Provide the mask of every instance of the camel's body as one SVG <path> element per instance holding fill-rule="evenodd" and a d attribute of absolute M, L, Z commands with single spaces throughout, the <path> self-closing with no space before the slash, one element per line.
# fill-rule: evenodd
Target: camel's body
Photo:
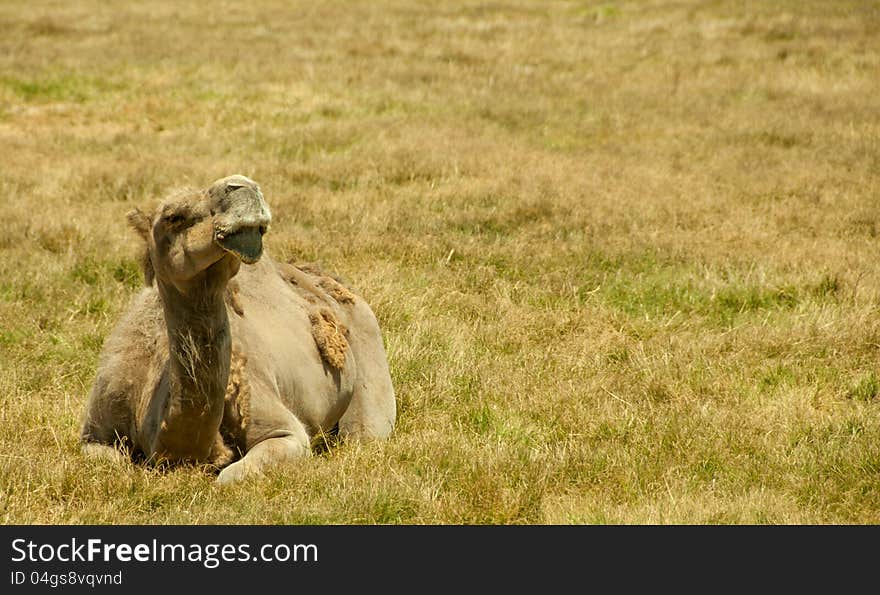
<path fill-rule="evenodd" d="M 311 438 L 338 427 L 341 436 L 384 438 L 391 433 L 395 418 L 395 399 L 378 323 L 368 305 L 334 280 L 313 269 L 275 262 L 265 253 L 256 263 L 243 266 L 223 283 L 202 292 L 208 281 L 180 293 L 163 285 L 160 258 L 151 252 L 158 282 L 142 290 L 105 343 L 96 379 L 87 406 L 82 438 L 89 454 L 110 455 L 110 449 L 122 443 L 133 453 L 155 460 L 203 461 L 223 466 L 244 455 L 221 472 L 221 482 L 234 481 L 271 463 L 310 453 Z M 218 259 L 226 258 L 228 250 L 217 250 Z"/>

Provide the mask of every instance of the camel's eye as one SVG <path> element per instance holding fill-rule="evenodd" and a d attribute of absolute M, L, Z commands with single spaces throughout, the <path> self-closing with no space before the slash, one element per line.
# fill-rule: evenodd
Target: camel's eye
<path fill-rule="evenodd" d="M 162 221 L 167 227 L 179 230 L 184 229 L 194 224 L 197 219 L 197 213 L 188 205 L 178 205 L 174 206 L 169 206 L 164 209 L 162 215 Z"/>
<path fill-rule="evenodd" d="M 229 183 L 228 183 L 226 187 L 227 194 L 228 193 L 230 193 L 245 186 L 243 184 Z"/>
<path fill-rule="evenodd" d="M 165 216 L 165 222 L 169 225 L 173 226 L 177 226 L 181 225 L 186 221 L 186 217 L 182 214 L 178 213 L 173 213 Z"/>

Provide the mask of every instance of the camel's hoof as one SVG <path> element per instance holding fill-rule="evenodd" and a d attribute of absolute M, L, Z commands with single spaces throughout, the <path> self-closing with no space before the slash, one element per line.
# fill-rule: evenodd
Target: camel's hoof
<path fill-rule="evenodd" d="M 247 477 L 256 473 L 251 471 L 242 461 L 238 461 L 226 467 L 220 472 L 220 473 L 215 481 L 218 485 L 225 486 L 238 483 Z"/>

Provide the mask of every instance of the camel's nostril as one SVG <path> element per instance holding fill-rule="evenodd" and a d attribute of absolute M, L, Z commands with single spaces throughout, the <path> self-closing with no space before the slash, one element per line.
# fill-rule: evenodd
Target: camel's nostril
<path fill-rule="evenodd" d="M 259 231 L 260 235 L 265 235 L 265 234 L 267 231 L 267 225 L 263 225 L 259 226 Z"/>

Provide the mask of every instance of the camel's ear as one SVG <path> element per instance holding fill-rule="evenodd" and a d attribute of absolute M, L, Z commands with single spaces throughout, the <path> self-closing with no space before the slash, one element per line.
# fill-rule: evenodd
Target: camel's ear
<path fill-rule="evenodd" d="M 148 237 L 151 227 L 151 222 L 148 216 L 139 209 L 135 208 L 127 213 L 127 220 L 130 226 L 146 241 Z"/>
<path fill-rule="evenodd" d="M 141 257 L 141 266 L 144 273 L 145 285 L 151 286 L 155 277 L 154 269 L 151 260 L 147 243 L 151 227 L 151 222 L 148 216 L 140 210 L 136 208 L 127 213 L 127 219 L 129 224 L 141 237 L 146 242 Z"/>
<path fill-rule="evenodd" d="M 155 273 L 150 256 L 149 250 L 145 248 L 141 255 L 141 265 L 144 275 L 145 286 L 149 287 L 152 285 L 155 278 Z"/>

